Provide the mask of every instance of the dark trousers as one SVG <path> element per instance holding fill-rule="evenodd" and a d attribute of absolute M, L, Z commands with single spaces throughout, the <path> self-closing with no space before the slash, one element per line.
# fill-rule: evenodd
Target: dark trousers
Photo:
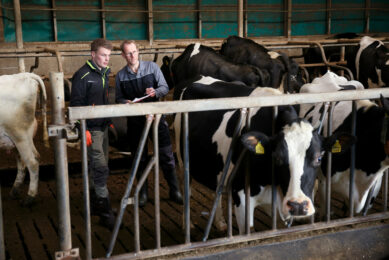
<path fill-rule="evenodd" d="M 164 116 L 162 116 L 158 126 L 158 132 L 159 140 L 158 144 L 159 152 L 159 164 L 162 169 L 164 176 L 168 183 L 170 188 L 178 189 L 176 176 L 175 169 L 175 162 L 172 148 L 172 144 L 170 139 L 169 128 Z M 129 139 L 131 152 L 134 156 L 138 148 L 140 139 L 144 128 L 146 119 L 145 116 L 139 116 L 135 117 L 127 117 L 127 135 Z M 148 139 L 152 137 L 152 131 L 150 130 L 141 158 L 138 170 L 138 178 L 146 167 L 148 156 Z"/>

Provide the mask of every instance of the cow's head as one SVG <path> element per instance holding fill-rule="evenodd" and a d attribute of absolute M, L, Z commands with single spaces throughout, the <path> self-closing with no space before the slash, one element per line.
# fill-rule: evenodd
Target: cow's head
<path fill-rule="evenodd" d="M 281 189 L 283 198 L 278 198 L 281 202 L 279 212 L 283 220 L 287 220 L 293 217 L 305 217 L 313 215 L 315 212 L 312 197 L 317 170 L 321 164 L 322 158 L 325 152 L 335 148 L 342 152 L 350 146 L 356 140 L 348 134 L 336 134 L 326 138 L 318 135 L 317 131 L 313 129 L 312 125 L 303 119 L 298 119 L 285 125 L 279 133 L 271 137 L 259 132 L 250 132 L 242 135 L 242 141 L 245 147 L 251 152 L 261 156 L 271 152 L 276 176 L 276 183 Z"/>
<path fill-rule="evenodd" d="M 380 74 L 382 82 L 383 82 L 385 87 L 389 87 L 389 51 L 383 44 L 376 49 L 376 57 L 377 63 L 376 67 L 382 72 Z"/>

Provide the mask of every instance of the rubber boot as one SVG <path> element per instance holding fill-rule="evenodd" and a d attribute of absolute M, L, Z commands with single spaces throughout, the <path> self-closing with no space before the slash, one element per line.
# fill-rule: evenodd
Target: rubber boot
<path fill-rule="evenodd" d="M 146 205 L 148 198 L 148 181 L 146 180 L 141 189 L 139 193 L 139 207 L 144 207 Z"/>
<path fill-rule="evenodd" d="M 97 196 L 94 189 L 90 189 L 89 191 L 90 207 L 90 215 L 93 216 L 98 216 L 98 209 Z"/>
<path fill-rule="evenodd" d="M 115 221 L 115 217 L 112 210 L 110 203 L 109 198 L 101 198 L 97 197 L 96 215 L 100 217 L 100 223 L 107 228 L 112 231 L 114 227 Z"/>
<path fill-rule="evenodd" d="M 183 205 L 183 198 L 181 193 L 179 189 L 177 177 L 175 169 L 172 170 L 164 172 L 164 176 L 168 184 L 170 189 L 169 192 L 169 196 L 170 200 L 171 200 L 178 204 Z"/>

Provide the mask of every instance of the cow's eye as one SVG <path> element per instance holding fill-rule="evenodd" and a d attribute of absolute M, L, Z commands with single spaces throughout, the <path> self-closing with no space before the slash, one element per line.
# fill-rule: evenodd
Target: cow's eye
<path fill-rule="evenodd" d="M 314 161 L 314 166 L 320 166 L 322 161 L 323 155 L 323 153 L 318 153 L 320 154 L 316 154 Z"/>

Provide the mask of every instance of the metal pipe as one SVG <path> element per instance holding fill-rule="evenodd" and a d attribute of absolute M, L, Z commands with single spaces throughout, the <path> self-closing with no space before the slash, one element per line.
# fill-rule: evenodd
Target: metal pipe
<path fill-rule="evenodd" d="M 63 251 L 72 249 L 70 213 L 69 193 L 68 170 L 67 150 L 66 141 L 66 135 L 59 135 L 54 138 L 54 153 L 56 174 L 57 194 L 57 200 L 59 223 L 59 241 L 61 250 Z M 64 96 L 63 73 L 57 72 L 50 72 L 50 79 L 52 94 L 52 122 L 56 125 L 65 125 L 65 120 L 64 111 L 65 107 Z"/>
<path fill-rule="evenodd" d="M 147 1 L 148 5 L 148 35 L 149 45 L 152 46 L 153 44 L 154 35 L 153 26 L 153 7 L 152 0 L 149 0 Z"/>
<path fill-rule="evenodd" d="M 152 167 L 154 167 L 156 163 L 156 159 L 154 155 L 150 160 L 142 174 L 142 175 L 137 184 L 134 193 L 134 230 L 135 235 L 134 236 L 135 252 L 140 252 L 140 238 L 139 217 L 139 193 L 147 178 L 150 172 Z"/>
<path fill-rule="evenodd" d="M 188 131 L 189 127 L 188 118 L 188 113 L 183 113 L 183 136 L 184 158 L 184 197 L 184 208 L 185 230 L 185 243 L 188 244 L 190 243 L 190 172 L 189 163 L 190 165 L 189 158 L 189 138 Z M 176 149 L 180 149 L 180 147 L 176 147 Z"/>
<path fill-rule="evenodd" d="M 54 10 L 52 10 L 53 22 L 53 29 L 54 41 L 56 42 L 58 41 L 58 37 L 57 24 L 56 11 Z M 56 9 L 56 5 L 55 0 L 51 0 L 51 4 L 53 9 Z"/>
<path fill-rule="evenodd" d="M 273 157 L 271 157 L 272 162 L 272 174 L 271 178 L 272 182 L 272 203 L 271 208 L 272 226 L 272 230 L 276 230 L 277 228 L 277 206 L 276 208 L 277 200 L 277 191 L 276 182 L 275 165 Z M 278 115 L 278 109 L 275 105 L 273 108 L 272 133 L 273 137 L 275 133 L 276 119 Z"/>
<path fill-rule="evenodd" d="M 352 90 L 327 93 L 324 95 L 321 93 L 303 93 L 283 95 L 278 95 L 255 97 L 249 97 L 208 99 L 176 101 L 137 103 L 138 104 L 121 104 L 87 107 L 68 107 L 68 113 L 69 119 L 74 121 L 79 119 L 128 116 L 152 114 L 167 114 L 179 112 L 210 111 L 225 109 L 240 109 L 243 103 L 247 107 L 258 107 L 277 106 L 291 104 L 297 104 L 316 103 L 330 101 L 343 101 L 369 99 L 379 99 L 381 94 L 385 97 L 389 97 L 389 88 L 380 88 L 378 89 Z"/>
<path fill-rule="evenodd" d="M 224 166 L 221 178 L 219 180 L 215 195 L 215 199 L 213 205 L 212 210 L 209 217 L 205 232 L 204 231 L 203 241 L 206 241 L 208 237 L 214 218 L 217 206 L 223 190 L 225 180 L 227 176 L 228 171 L 232 157 L 232 154 L 239 134 L 241 129 L 242 123 L 244 120 L 246 115 L 247 109 L 243 108 L 242 108 L 240 112 L 240 116 L 239 121 L 235 128 L 230 145 Z"/>
<path fill-rule="evenodd" d="M 327 0 L 326 3 L 327 6 L 326 7 L 327 24 L 327 35 L 330 35 L 331 33 L 331 27 L 332 11 L 331 13 L 332 7 L 332 0 Z"/>
<path fill-rule="evenodd" d="M 202 22 L 201 5 L 201 0 L 197 0 L 198 17 L 198 38 L 201 39 L 202 39 Z"/>
<path fill-rule="evenodd" d="M 101 0 L 101 9 L 105 11 L 102 11 L 101 13 L 102 29 L 102 34 L 104 39 L 106 39 L 106 22 L 105 5 L 105 1 L 103 0 Z"/>
<path fill-rule="evenodd" d="M 249 159 L 246 162 L 245 182 L 245 231 L 246 235 L 250 233 L 250 197 L 251 191 L 250 186 L 251 180 Z M 249 107 L 248 111 L 248 115 L 246 117 L 246 130 L 249 131 L 251 127 L 251 116 L 253 109 Z"/>
<path fill-rule="evenodd" d="M 91 231 L 91 227 L 90 204 L 89 184 L 88 171 L 88 159 L 87 155 L 86 136 L 85 134 L 86 130 L 86 120 L 81 120 L 81 137 L 82 159 L 82 169 L 83 183 L 84 203 L 85 221 L 86 253 L 86 260 L 92 259 L 92 252 Z"/>
<path fill-rule="evenodd" d="M 22 49 L 23 47 L 22 25 L 21 17 L 20 4 L 19 0 L 13 0 L 14 8 L 15 24 L 15 28 L 16 44 L 18 49 Z M 25 72 L 25 67 L 24 58 L 18 58 L 18 62 L 19 72 Z"/>
<path fill-rule="evenodd" d="M 331 186 L 332 170 L 331 172 L 332 164 L 332 154 L 331 152 L 327 152 L 327 161 L 326 182 L 326 219 L 327 223 L 330 222 L 331 218 Z M 332 134 L 333 129 L 332 131 L 333 124 L 332 122 L 333 114 L 335 107 L 335 103 L 331 102 L 329 112 L 328 111 L 327 136 L 333 135 Z"/>
<path fill-rule="evenodd" d="M 370 13 L 369 9 L 371 8 L 371 0 L 366 0 L 365 3 L 366 3 L 365 12 L 365 20 L 366 18 L 365 24 L 364 33 L 369 33 L 370 29 Z"/>
<path fill-rule="evenodd" d="M 285 11 L 284 19 L 285 17 L 284 24 L 284 34 L 289 40 L 291 37 L 291 32 L 292 14 L 292 0 L 284 0 L 285 8 L 284 7 Z"/>
<path fill-rule="evenodd" d="M 154 169 L 154 195 L 155 217 L 155 233 L 156 245 L 156 249 L 160 249 L 161 248 L 161 244 L 160 213 L 160 194 L 159 189 L 160 185 L 159 180 L 159 149 L 158 128 L 161 117 L 161 114 L 157 114 L 155 117 L 153 128 L 153 136 L 154 156 L 155 160 Z"/>
<path fill-rule="evenodd" d="M 352 217 L 354 216 L 354 200 L 353 196 L 354 192 L 355 166 L 355 157 L 356 151 L 355 144 L 353 144 L 350 148 L 351 157 L 350 164 L 350 175 L 349 196 L 349 207 L 350 213 L 349 211 L 349 216 Z M 357 117 L 356 112 L 357 114 L 356 102 L 352 100 L 352 108 L 351 129 L 351 133 L 354 137 L 356 134 L 356 123 Z"/>
<path fill-rule="evenodd" d="M 111 256 L 117 237 L 120 225 L 121 225 L 125 209 L 129 203 L 129 198 L 139 165 L 145 144 L 147 139 L 151 124 L 153 121 L 153 115 L 147 115 L 145 124 L 139 143 L 136 153 L 133 160 L 132 166 L 129 173 L 129 177 L 126 189 L 124 194 L 121 200 L 120 209 L 117 217 L 116 217 L 114 229 L 113 229 L 109 246 L 107 250 L 106 257 L 108 258 Z"/>

